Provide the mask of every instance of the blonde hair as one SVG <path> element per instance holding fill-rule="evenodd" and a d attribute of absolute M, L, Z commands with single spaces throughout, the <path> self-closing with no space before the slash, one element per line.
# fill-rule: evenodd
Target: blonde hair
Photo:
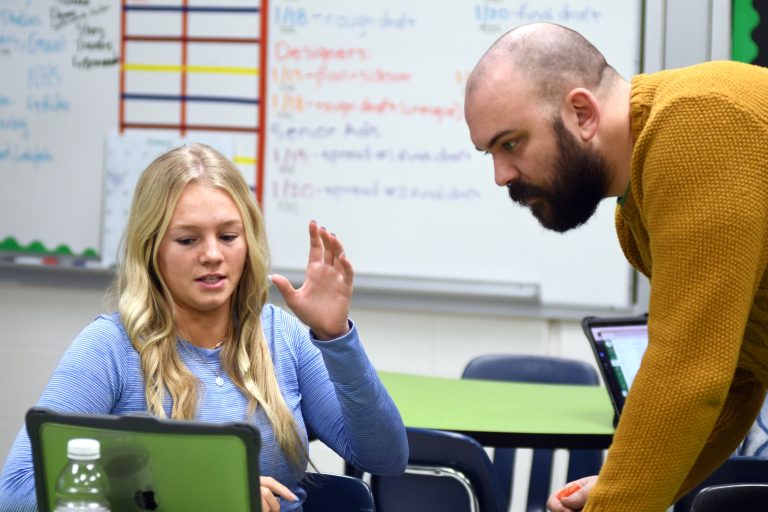
<path fill-rule="evenodd" d="M 307 453 L 299 435 L 296 423 L 281 395 L 261 324 L 261 313 L 268 296 L 268 250 L 262 216 L 250 190 L 237 167 L 220 153 L 201 143 L 173 149 L 154 160 L 141 175 L 136 186 L 123 242 L 123 260 L 119 264 L 114 288 L 122 321 L 134 347 L 139 353 L 145 385 L 145 395 L 149 413 L 164 418 L 163 400 L 166 390 L 172 399 L 171 417 L 175 419 L 193 419 L 197 408 L 199 382 L 178 356 L 173 301 L 158 267 L 158 249 L 182 191 L 193 181 L 227 192 L 236 205 L 242 218 L 247 251 L 243 272 L 231 301 L 231 342 L 224 345 L 221 355 L 222 367 L 248 399 L 248 416 L 253 415 L 258 407 L 262 408 L 273 428 L 276 440 L 296 470 L 303 473 L 308 460 Z"/>

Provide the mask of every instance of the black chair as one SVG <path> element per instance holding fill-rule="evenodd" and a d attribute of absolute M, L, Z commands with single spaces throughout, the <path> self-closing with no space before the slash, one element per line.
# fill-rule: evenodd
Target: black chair
<path fill-rule="evenodd" d="M 506 512 L 507 507 L 490 459 L 482 446 L 472 438 L 461 434 L 442 431 L 408 427 L 407 434 L 410 448 L 409 461 L 405 474 L 394 477 L 371 476 L 371 485 L 377 512 L 420 512 L 429 511 L 452 512 Z"/>
<path fill-rule="evenodd" d="M 480 356 L 471 360 L 464 369 L 462 378 L 501 381 L 580 385 L 599 385 L 599 380 L 596 370 L 590 365 L 584 362 L 556 357 L 501 354 Z M 542 512 L 546 510 L 546 502 L 549 497 L 553 462 L 554 450 L 537 448 L 533 452 L 526 512 Z M 603 461 L 602 450 L 572 449 L 569 453 L 567 481 L 598 474 Z M 508 448 L 495 448 L 493 464 L 508 505 L 512 497 L 511 494 L 516 450 Z"/>
<path fill-rule="evenodd" d="M 696 496 L 691 507 L 691 512 L 721 512 L 725 511 L 744 512 L 762 512 L 768 508 L 768 484 L 747 483 L 745 484 L 733 484 L 717 485 L 703 488 Z"/>
<path fill-rule="evenodd" d="M 373 497 L 370 488 L 363 480 L 349 476 L 325 474 L 312 474 L 301 484 L 307 492 L 307 497 L 303 505 L 304 512 L 375 512 Z"/>
<path fill-rule="evenodd" d="M 674 512 L 694 512 L 693 505 L 699 494 L 712 487 L 727 486 L 734 484 L 768 484 L 768 459 L 752 456 L 732 456 L 727 460 L 698 486 L 677 502 L 674 506 Z M 724 498 L 730 498 L 736 491 L 721 490 L 715 493 Z M 726 507 L 720 510 L 731 511 L 739 511 L 743 509 Z M 768 510 L 768 502 L 764 502 L 761 510 Z M 720 498 L 711 497 L 713 503 Z M 707 499 L 708 503 L 710 498 L 701 498 Z M 714 491 L 707 491 L 714 494 Z M 709 508 L 705 510 L 715 510 Z"/>

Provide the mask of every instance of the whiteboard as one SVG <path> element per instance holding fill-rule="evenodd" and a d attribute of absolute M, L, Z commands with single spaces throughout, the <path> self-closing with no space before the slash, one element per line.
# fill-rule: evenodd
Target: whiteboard
<path fill-rule="evenodd" d="M 607 60 L 626 78 L 639 72 L 641 2 L 581 1 L 489 2 L 424 2 L 292 1 L 273 2 L 269 41 L 269 68 L 264 209 L 275 266 L 301 270 L 306 260 L 305 224 L 313 218 L 339 235 L 359 273 L 419 289 L 476 291 L 538 299 L 545 304 L 623 307 L 630 305 L 631 273 L 617 242 L 613 222 L 615 200 L 606 200 L 586 226 L 563 235 L 544 231 L 528 211 L 513 205 L 504 190 L 494 186 L 492 162 L 473 149 L 463 117 L 464 85 L 468 74 L 490 44 L 509 28 L 530 21 L 553 21 L 580 31 L 605 52 Z"/>
<path fill-rule="evenodd" d="M 0 256 L 11 255 L 10 261 L 25 262 L 35 259 L 15 256 L 19 254 L 52 254 L 105 266 L 114 262 L 115 241 L 125 224 L 125 204 L 111 204 L 112 199 L 132 193 L 113 171 L 118 166 L 132 184 L 143 167 L 136 168 L 136 163 L 147 163 L 174 141 L 219 141 L 226 134 L 226 147 L 233 147 L 232 156 L 253 188 L 255 184 L 256 169 L 258 45 L 260 26 L 259 1 L 248 0 L 189 1 L 187 26 L 183 28 L 181 1 L 128 1 L 124 11 L 119 3 L 107 0 L 3 0 L 0 4 L 0 111 L 0 180 L 11 185 L 0 188 Z M 180 42 L 183 29 L 187 38 L 234 38 L 247 43 L 190 43 L 183 59 Z M 110 134 L 122 128 L 128 138 L 118 150 Z M 182 113 L 179 101 L 157 101 L 163 98 L 177 98 L 183 94 L 187 101 Z M 237 101 L 192 101 L 217 96 Z M 122 161 L 107 161 L 111 154 L 123 155 Z M 181 67 L 186 67 L 184 90 L 181 86 Z M 220 7 L 222 12 L 211 12 L 205 6 Z M 127 41 L 126 36 L 145 37 Z M 201 125 L 219 129 L 202 130 Z M 120 31 L 125 18 L 125 32 Z M 114 151 L 105 150 L 111 143 Z"/>
<path fill-rule="evenodd" d="M 95 258 L 99 252 L 103 156 L 102 146 L 106 133 L 116 127 L 117 111 L 119 32 L 119 12 L 117 2 L 90 2 L 74 7 L 55 1 L 30 2 L 21 0 L 4 0 L 0 6 L 0 143 L 0 240 L 7 251 L 15 242 L 22 251 L 40 247 L 51 252 L 70 252 Z"/>
<path fill-rule="evenodd" d="M 262 196 L 274 271 L 301 272 L 307 260 L 306 223 L 313 218 L 339 235 L 355 267 L 359 283 L 385 290 L 518 297 L 550 305 L 620 308 L 630 306 L 631 272 L 620 251 L 613 229 L 613 201 L 606 201 L 586 226 L 562 236 L 544 231 L 526 210 L 514 206 L 493 181 L 491 162 L 473 150 L 463 118 L 463 86 L 469 72 L 487 47 L 508 28 L 530 21 L 555 21 L 585 33 L 626 78 L 640 71 L 641 2 L 557 1 L 520 2 L 505 0 L 477 2 L 365 2 L 346 0 L 188 1 L 189 23 L 183 27 L 178 12 L 160 18 L 138 8 L 164 5 L 179 9 L 182 1 L 139 0 L 127 2 L 126 33 L 171 36 L 259 38 L 266 46 L 267 65 L 263 66 L 254 47 L 196 44 L 182 62 L 173 43 L 123 41 L 120 5 L 107 0 L 3 0 L 0 11 L 0 180 L 0 256 L 41 252 L 84 256 L 109 265 L 115 258 L 104 250 L 113 247 L 125 220 L 111 207 L 114 194 L 130 194 L 110 170 L 151 156 L 133 141 L 111 154 L 124 154 L 123 161 L 111 161 L 105 145 L 108 135 L 123 126 L 128 134 L 145 134 L 145 141 L 204 140 L 223 132 L 200 128 L 211 125 L 234 127 L 226 143 L 252 188 L 263 178 Z M 185 94 L 204 98 L 214 94 L 254 99 L 259 75 L 266 73 L 267 94 L 257 102 L 223 103 L 188 102 L 182 119 L 197 131 L 168 130 L 180 115 L 179 107 L 152 97 L 179 94 L 178 67 L 189 66 Z M 269 23 L 264 35 L 252 13 L 215 13 L 205 9 L 259 8 Z M 260 130 L 266 147 L 262 163 L 257 161 L 255 132 Z M 263 127 L 256 125 L 259 108 L 267 115 Z M 121 90 L 135 94 L 130 101 L 121 100 Z M 120 83 L 121 56 L 126 78 Z M 153 122 L 166 130 L 149 129 Z"/>

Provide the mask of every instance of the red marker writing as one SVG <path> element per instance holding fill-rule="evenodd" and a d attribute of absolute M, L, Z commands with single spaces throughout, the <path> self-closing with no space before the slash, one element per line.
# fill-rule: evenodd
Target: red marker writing
<path fill-rule="evenodd" d="M 561 499 L 569 496 L 573 494 L 582 488 L 581 484 L 575 483 L 571 483 L 560 491 L 556 496 L 557 499 Z"/>

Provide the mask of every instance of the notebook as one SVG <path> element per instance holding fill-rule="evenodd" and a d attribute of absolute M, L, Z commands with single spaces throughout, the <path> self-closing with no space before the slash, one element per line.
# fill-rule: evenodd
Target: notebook
<path fill-rule="evenodd" d="M 244 423 L 215 424 L 161 419 L 148 416 L 105 416 L 62 414 L 43 408 L 31 408 L 26 415 L 26 424 L 31 442 L 38 504 L 38 509 L 43 512 L 53 510 L 56 498 L 55 485 L 59 472 L 67 462 L 66 446 L 69 439 L 77 437 L 95 438 L 101 442 L 101 460 L 110 482 L 110 512 L 134 512 L 146 510 L 228 510 L 260 512 L 259 458 L 260 438 L 258 430 L 254 426 Z"/>
<path fill-rule="evenodd" d="M 617 424 L 627 396 L 638 370 L 648 342 L 647 315 L 625 317 L 598 317 L 590 316 L 583 319 L 582 326 L 591 346 L 615 411 L 614 420 L 614 425 Z"/>

